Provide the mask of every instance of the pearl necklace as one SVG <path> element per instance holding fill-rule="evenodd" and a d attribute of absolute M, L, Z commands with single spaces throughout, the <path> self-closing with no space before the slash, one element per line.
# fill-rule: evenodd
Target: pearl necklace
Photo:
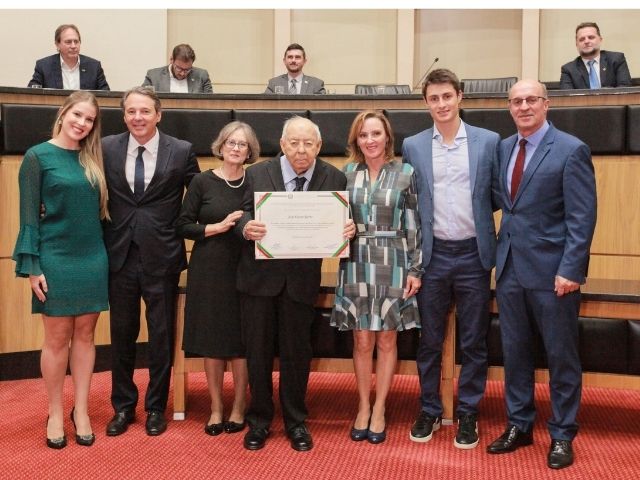
<path fill-rule="evenodd" d="M 225 175 L 222 167 L 219 168 L 220 175 L 228 186 L 235 189 L 239 188 L 243 185 L 245 178 L 246 173 L 244 169 L 243 168 L 243 173 L 242 180 L 239 184 L 234 186 L 235 185 L 230 184 Z"/>

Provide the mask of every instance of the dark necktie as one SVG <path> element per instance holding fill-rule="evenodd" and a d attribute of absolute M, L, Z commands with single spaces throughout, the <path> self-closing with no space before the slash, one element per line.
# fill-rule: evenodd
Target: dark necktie
<path fill-rule="evenodd" d="M 303 191 L 304 189 L 304 185 L 306 181 L 306 177 L 302 176 L 303 177 L 296 177 L 295 179 L 296 185 L 294 189 L 294 191 Z"/>
<path fill-rule="evenodd" d="M 589 66 L 589 77 L 590 89 L 599 89 L 601 85 L 596 71 L 595 60 L 592 59 L 587 62 Z"/>
<path fill-rule="evenodd" d="M 514 200 L 518 189 L 522 179 L 524 168 L 524 164 L 526 153 L 526 146 L 527 140 L 523 138 L 519 143 L 520 146 L 516 158 L 512 174 L 511 185 L 511 200 Z"/>
<path fill-rule="evenodd" d="M 145 147 L 139 145 L 138 150 L 138 154 L 136 158 L 135 170 L 134 179 L 134 195 L 137 201 L 141 198 L 144 192 L 144 169 L 143 152 L 145 151 Z"/>
<path fill-rule="evenodd" d="M 291 83 L 289 89 L 289 94 L 297 94 L 297 92 L 296 83 L 297 83 L 296 79 L 291 79 Z"/>

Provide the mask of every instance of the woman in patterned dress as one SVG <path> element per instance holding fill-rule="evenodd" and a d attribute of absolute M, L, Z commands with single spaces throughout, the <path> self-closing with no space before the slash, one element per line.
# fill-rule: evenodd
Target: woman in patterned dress
<path fill-rule="evenodd" d="M 371 443 L 382 443 L 386 437 L 385 403 L 393 378 L 397 358 L 396 331 L 419 327 L 420 322 L 415 294 L 421 286 L 422 266 L 419 217 L 417 213 L 416 185 L 412 167 L 394 159 L 393 136 L 389 122 L 381 111 L 366 110 L 357 115 L 351 127 L 348 140 L 349 163 L 345 168 L 353 219 L 357 227 L 356 238 L 352 241 L 350 257 L 341 262 L 331 324 L 341 330 L 353 330 L 354 342 L 354 367 L 359 396 L 358 413 L 350 433 L 351 439 L 355 441 L 367 440 Z M 371 409 L 370 396 L 374 346 L 377 350 L 375 400 Z"/>
<path fill-rule="evenodd" d="M 108 219 L 106 185 L 102 167 L 102 153 L 100 135 L 100 111 L 94 95 L 85 91 L 77 91 L 69 96 L 58 111 L 50 141 L 31 147 L 25 154 L 19 173 L 20 197 L 20 231 L 13 254 L 17 276 L 28 278 L 32 291 L 32 313 L 41 313 L 44 327 L 44 341 L 41 354 L 41 370 L 48 397 L 47 446 L 56 449 L 64 448 L 67 442 L 63 427 L 63 388 L 68 363 L 70 367 L 74 391 L 74 405 L 70 417 L 76 429 L 76 443 L 89 447 L 95 440 L 88 414 L 88 398 L 95 357 L 94 332 L 99 312 L 108 309 L 108 260 L 102 236 L 101 219 Z"/>

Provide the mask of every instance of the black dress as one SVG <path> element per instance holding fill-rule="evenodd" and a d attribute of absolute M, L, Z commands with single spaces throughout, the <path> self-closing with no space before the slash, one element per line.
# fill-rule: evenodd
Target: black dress
<path fill-rule="evenodd" d="M 184 237 L 195 241 L 193 246 L 188 268 L 187 290 L 183 342 L 183 350 L 187 353 L 216 358 L 245 357 L 245 351 L 241 337 L 238 295 L 236 291 L 236 274 L 241 248 L 241 241 L 231 229 L 225 233 L 204 237 L 205 224 L 219 223 L 231 212 L 241 209 L 240 205 L 246 186 L 243 180 L 232 181 L 228 183 L 239 188 L 231 188 L 226 182 L 208 169 L 194 177 L 185 195 L 181 212 L 176 224 L 178 233 Z"/>

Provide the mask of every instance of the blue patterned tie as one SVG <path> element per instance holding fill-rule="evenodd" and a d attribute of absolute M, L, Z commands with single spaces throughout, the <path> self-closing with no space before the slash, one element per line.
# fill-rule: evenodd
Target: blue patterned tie
<path fill-rule="evenodd" d="M 136 158 L 135 170 L 134 179 L 134 195 L 137 201 L 141 198 L 144 192 L 144 169 L 143 152 L 145 151 L 145 147 L 139 145 L 138 150 L 138 154 Z"/>
<path fill-rule="evenodd" d="M 303 177 L 296 177 L 295 179 L 296 185 L 294 189 L 294 191 L 304 191 L 304 185 L 306 181 L 306 177 L 302 176 Z"/>
<path fill-rule="evenodd" d="M 291 81 L 289 89 L 289 94 L 297 94 L 297 83 L 296 79 L 291 79 Z"/>
<path fill-rule="evenodd" d="M 595 60 L 592 59 L 587 62 L 589 66 L 589 77 L 590 89 L 599 89 L 600 87 L 600 83 L 596 70 L 595 64 Z"/>

